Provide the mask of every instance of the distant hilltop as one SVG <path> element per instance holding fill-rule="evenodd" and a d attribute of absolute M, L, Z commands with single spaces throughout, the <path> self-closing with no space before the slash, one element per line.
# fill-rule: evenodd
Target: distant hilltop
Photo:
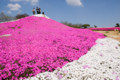
<path fill-rule="evenodd" d="M 40 17 L 44 17 L 50 19 L 48 16 L 41 14 L 37 14 L 32 16 L 35 16 Z"/>

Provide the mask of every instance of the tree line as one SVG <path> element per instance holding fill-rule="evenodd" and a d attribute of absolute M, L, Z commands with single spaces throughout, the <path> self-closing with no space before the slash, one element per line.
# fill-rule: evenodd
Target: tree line
<path fill-rule="evenodd" d="M 15 16 L 11 16 L 7 15 L 3 12 L 1 12 L 0 15 L 0 22 L 5 22 L 13 20 L 15 20 L 29 16 L 29 15 L 25 13 L 23 14 L 18 14 Z"/>
<path fill-rule="evenodd" d="M 89 28 L 90 26 L 90 24 L 74 24 L 67 22 L 60 22 L 68 26 L 76 28 Z"/>
<path fill-rule="evenodd" d="M 93 27 L 90 26 L 90 24 L 74 24 L 67 22 L 60 22 L 68 26 L 76 28 L 98 28 L 97 27 L 95 24 Z M 120 24 L 118 23 L 117 22 L 115 26 L 112 27 L 120 27 Z"/>

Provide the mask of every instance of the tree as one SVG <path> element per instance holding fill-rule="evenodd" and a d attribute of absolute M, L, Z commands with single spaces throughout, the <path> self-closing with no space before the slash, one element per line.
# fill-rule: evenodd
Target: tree
<path fill-rule="evenodd" d="M 83 24 L 82 26 L 83 28 L 87 28 L 91 26 L 88 24 Z"/>
<path fill-rule="evenodd" d="M 118 23 L 117 22 L 115 27 L 120 27 L 120 24 Z"/>
<path fill-rule="evenodd" d="M 95 26 L 94 24 L 94 28 L 97 28 L 96 24 Z"/>
<path fill-rule="evenodd" d="M 14 20 L 14 17 L 9 16 L 7 15 L 3 12 L 1 12 L 0 15 L 0 22 L 11 21 L 9 20 Z"/>
<path fill-rule="evenodd" d="M 16 19 L 24 18 L 25 17 L 29 16 L 29 15 L 25 13 L 26 14 L 20 14 L 16 15 Z"/>

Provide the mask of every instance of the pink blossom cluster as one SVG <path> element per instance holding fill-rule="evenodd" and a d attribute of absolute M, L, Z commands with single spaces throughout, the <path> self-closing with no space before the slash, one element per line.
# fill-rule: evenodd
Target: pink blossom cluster
<path fill-rule="evenodd" d="M 90 30 L 82 29 L 78 29 L 69 27 L 53 20 L 42 17 L 28 16 L 30 17 L 23 18 L 17 21 L 12 22 L 2 23 L 0 25 L 0 35 L 11 34 L 11 36 L 4 36 L 0 37 L 0 80 L 3 79 L 7 79 L 16 80 L 21 78 L 25 78 L 31 76 L 33 76 L 41 72 L 50 71 L 50 72 L 55 70 L 56 68 L 60 67 L 60 68 L 64 66 L 66 63 L 79 59 L 82 55 L 86 54 L 88 50 L 90 50 L 91 47 L 96 44 L 95 41 L 99 38 L 104 38 L 104 36 L 103 34 L 94 32 Z"/>
<path fill-rule="evenodd" d="M 108 31 L 119 30 L 120 32 L 120 27 L 107 27 L 105 28 L 90 28 L 88 29 L 93 30 L 104 31 Z"/>

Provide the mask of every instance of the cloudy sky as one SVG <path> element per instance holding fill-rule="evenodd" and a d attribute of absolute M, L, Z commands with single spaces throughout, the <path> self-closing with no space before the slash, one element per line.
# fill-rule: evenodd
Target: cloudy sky
<path fill-rule="evenodd" d="M 92 26 L 97 25 L 99 27 L 111 27 L 115 26 L 116 23 L 120 23 L 120 0 L 0 0 L 0 12 L 2 12 L 2 11 L 8 15 L 15 16 L 17 14 L 21 13 L 26 13 L 30 15 L 32 15 L 32 9 L 37 7 L 37 6 L 41 8 L 42 12 L 43 10 L 47 16 L 54 20 L 59 21 L 57 22 L 67 21 L 67 22 L 84 24 L 87 23 L 91 25 Z"/>

